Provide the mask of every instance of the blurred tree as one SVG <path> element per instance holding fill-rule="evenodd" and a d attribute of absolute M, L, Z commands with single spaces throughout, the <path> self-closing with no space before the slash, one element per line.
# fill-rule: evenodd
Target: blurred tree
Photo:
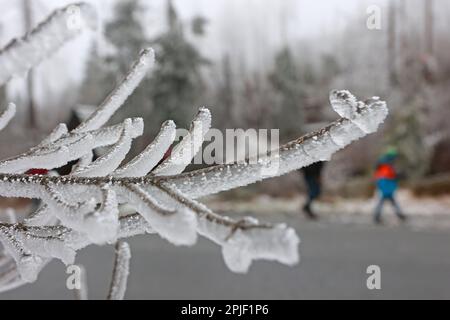
<path fill-rule="evenodd" d="M 150 95 L 154 108 L 151 116 L 157 119 L 173 119 L 177 124 L 185 126 L 188 125 L 187 121 L 199 107 L 198 103 L 204 86 L 201 73 L 201 67 L 209 62 L 202 57 L 198 50 L 186 39 L 182 24 L 178 18 L 176 10 L 171 1 L 169 0 L 167 4 L 167 16 L 168 28 L 152 42 L 156 51 L 157 61 L 158 62 L 150 82 Z"/>
<path fill-rule="evenodd" d="M 231 63 L 229 55 L 226 55 L 222 61 L 222 76 L 221 81 L 218 86 L 217 97 L 217 104 L 219 108 L 218 113 L 221 115 L 220 120 L 221 118 L 220 124 L 224 129 L 227 125 L 233 124 L 235 119 L 234 108 L 236 103 L 235 98 L 235 92 L 233 80 L 233 75 Z"/>
<path fill-rule="evenodd" d="M 434 5 L 433 0 L 425 0 L 424 2 L 425 22 L 424 24 L 425 28 L 424 32 L 425 40 L 425 47 L 426 45 L 425 52 L 429 55 L 433 55 L 434 53 L 434 14 L 433 9 L 434 11 Z"/>
<path fill-rule="evenodd" d="M 279 104 L 279 109 L 276 116 L 275 123 L 277 127 L 282 128 L 287 132 L 294 131 L 298 132 L 301 131 L 304 123 L 304 116 L 300 107 L 303 94 L 301 87 L 301 79 L 296 65 L 290 49 L 286 47 L 281 50 L 276 56 L 274 69 L 269 76 L 270 81 L 278 96 Z"/>
<path fill-rule="evenodd" d="M 98 105 L 124 76 L 133 60 L 139 53 L 143 49 L 149 46 L 150 41 L 146 36 L 142 25 L 139 20 L 138 14 L 142 12 L 144 8 L 139 0 L 122 0 L 115 3 L 113 18 L 105 25 L 104 34 L 106 38 L 95 44 L 92 49 L 92 53 L 88 62 L 86 79 L 83 86 L 81 94 L 81 103 L 89 105 Z M 112 119 L 111 122 L 117 122 L 124 118 L 135 117 L 142 117 L 146 121 L 150 119 L 151 105 L 150 96 L 148 90 L 149 82 L 149 78 L 145 78 L 126 102 L 129 107 L 120 109 Z M 144 136 L 135 143 L 129 155 L 132 156 L 147 143 L 152 139 L 152 133 L 156 132 L 160 123 L 153 126 L 145 126 Z"/>
<path fill-rule="evenodd" d="M 134 0 L 122 0 L 117 2 L 114 11 L 114 19 L 105 25 L 105 33 L 106 39 L 113 45 L 114 50 L 106 55 L 96 68 L 91 68 L 94 73 L 96 69 L 101 68 L 106 71 L 105 75 L 119 81 L 125 75 L 133 58 L 138 55 L 141 50 L 149 46 L 150 42 L 146 36 L 142 25 L 139 20 L 138 14 L 145 10 L 140 1 Z M 117 114 L 115 119 L 121 119 L 125 117 L 142 116 L 146 122 L 150 118 L 151 107 L 150 96 L 148 91 L 149 83 L 149 78 L 142 80 L 140 85 L 127 102 L 130 107 L 124 109 Z M 158 128 L 153 128 L 146 126 L 145 133 L 155 132 Z"/>
<path fill-rule="evenodd" d="M 399 157 L 398 168 L 400 172 L 404 172 L 408 178 L 420 178 L 427 172 L 428 168 L 430 155 L 426 147 L 423 138 L 425 137 L 419 117 L 418 106 L 421 104 L 417 101 L 411 101 L 404 108 L 395 110 L 391 117 L 386 137 L 387 137 L 386 145 L 393 145 L 399 150 Z"/>
<path fill-rule="evenodd" d="M 149 44 L 149 42 L 144 33 L 143 28 L 136 15 L 144 9 L 139 1 L 135 0 L 122 0 L 117 2 L 114 11 L 114 19 L 105 25 L 105 37 L 116 47 L 117 51 L 111 59 L 118 62 L 119 70 L 121 75 L 125 74 L 130 63 L 130 59 L 138 54 L 144 48 Z"/>
<path fill-rule="evenodd" d="M 205 27 L 208 21 L 203 17 L 201 16 L 196 16 L 192 21 L 192 33 L 198 36 L 203 36 L 205 33 Z"/>
<path fill-rule="evenodd" d="M 387 38 L 388 40 L 387 48 L 388 52 L 388 56 L 387 60 L 388 64 L 388 69 L 389 81 L 391 88 L 397 84 L 396 63 L 396 53 L 397 31 L 397 12 L 398 8 L 396 4 L 396 0 L 391 0 L 388 6 L 388 30 L 387 28 L 388 36 Z"/>
<path fill-rule="evenodd" d="M 35 75 L 33 69 L 30 69 L 26 78 L 27 82 L 28 109 L 28 125 L 33 129 L 38 127 L 37 119 L 36 114 L 36 108 L 34 88 L 34 79 Z M 33 26 L 33 8 L 31 0 L 22 0 L 23 14 L 25 29 L 28 32 L 32 30 Z"/>
<path fill-rule="evenodd" d="M 243 126 L 253 128 L 268 128 L 273 126 L 273 108 L 274 102 L 272 98 L 273 92 L 271 85 L 266 76 L 258 72 L 253 72 L 250 76 L 245 79 L 242 94 L 243 101 L 241 101 L 242 111 L 239 117 L 242 117 L 244 121 Z M 274 128 L 281 128 L 279 122 Z"/>
<path fill-rule="evenodd" d="M 106 95 L 113 89 L 117 79 L 114 71 L 118 68 L 110 57 L 99 54 L 98 44 L 94 44 L 91 50 L 90 58 L 87 64 L 86 74 L 86 78 L 81 89 L 81 95 L 80 100 L 81 104 L 90 105 L 99 105 Z"/>

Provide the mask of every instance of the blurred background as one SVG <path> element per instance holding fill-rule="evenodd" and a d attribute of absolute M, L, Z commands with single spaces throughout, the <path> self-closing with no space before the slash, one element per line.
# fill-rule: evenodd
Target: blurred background
<path fill-rule="evenodd" d="M 229 128 L 280 129 L 281 144 L 323 126 L 338 118 L 327 101 L 331 89 L 348 89 L 360 98 L 378 96 L 387 101 L 390 112 L 388 119 L 378 132 L 355 143 L 334 155 L 331 161 L 325 165 L 322 178 L 323 194 L 315 208 L 321 219 L 305 227 L 306 219 L 300 212 L 306 196 L 302 175 L 298 172 L 205 199 L 215 211 L 231 214 L 251 214 L 270 221 L 288 221 L 321 243 L 328 244 L 334 235 L 341 245 L 327 251 L 305 249 L 321 254 L 319 261 L 309 262 L 311 270 L 319 270 L 324 258 L 330 267 L 341 268 L 348 282 L 356 272 L 350 258 L 341 261 L 339 257 L 358 256 L 364 278 L 363 264 L 372 259 L 371 252 L 390 265 L 395 288 L 382 297 L 423 297 L 450 297 L 450 286 L 438 279 L 450 276 L 449 252 L 444 244 L 449 240 L 450 216 L 450 79 L 450 3 L 445 0 L 281 0 L 89 0 L 99 11 L 100 25 L 96 32 L 86 33 L 70 43 L 21 79 L 15 79 L 0 89 L 2 105 L 9 101 L 18 103 L 18 115 L 0 136 L 0 156 L 4 158 L 25 150 L 36 143 L 61 121 L 75 125 L 106 97 L 143 47 L 153 46 L 157 54 L 157 67 L 144 81 L 113 121 L 117 122 L 125 117 L 144 117 L 145 135 L 137 140 L 132 153 L 136 154 L 153 139 L 164 119 L 173 119 L 179 127 L 186 127 L 200 106 L 209 106 L 213 115 L 213 127 L 223 130 Z M 377 160 L 389 145 L 398 151 L 396 166 L 401 176 L 398 201 L 410 219 L 402 226 L 388 210 L 386 214 L 386 229 L 372 229 L 372 216 L 377 200 L 373 176 Z M 71 2 L 64 0 L 0 0 L 0 47 L 29 30 L 56 8 Z M 318 273 L 319 287 L 309 278 L 312 295 L 303 296 L 294 288 L 281 298 L 312 297 L 355 297 L 366 292 L 359 287 L 342 295 L 345 285 L 336 280 L 327 287 Z M 0 203 L 2 207 L 27 206 L 22 201 L 7 199 Z M 238 297 L 258 298 L 258 293 L 234 288 Z M 367 21 L 379 9 L 379 28 L 370 28 Z M 288 286 L 291 279 L 286 270 L 278 267 Z M 410 273 L 404 271 L 408 260 L 415 266 Z M 417 283 L 425 275 L 436 282 Z M 249 286 L 266 298 L 254 283 Z M 301 272 L 308 274 L 308 261 Z M 163 274 L 148 276 L 162 279 Z M 322 274 L 334 274 L 332 268 Z M 160 297 L 154 291 L 149 297 Z M 425 286 L 429 291 L 419 291 Z"/>

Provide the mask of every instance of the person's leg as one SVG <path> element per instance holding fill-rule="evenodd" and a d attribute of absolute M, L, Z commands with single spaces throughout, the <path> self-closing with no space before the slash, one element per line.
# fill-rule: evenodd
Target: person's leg
<path fill-rule="evenodd" d="M 308 217 L 312 219 L 316 219 L 317 217 L 313 212 L 311 208 L 312 202 L 316 199 L 318 195 L 317 190 L 317 186 L 314 179 L 310 177 L 306 178 L 306 182 L 308 190 L 308 198 L 303 208 L 304 212 L 306 213 Z"/>
<path fill-rule="evenodd" d="M 376 223 L 380 223 L 381 222 L 381 218 L 383 206 L 385 201 L 385 198 L 381 195 L 378 203 L 375 210 L 375 214 L 374 219 Z"/>
<path fill-rule="evenodd" d="M 395 210 L 395 214 L 397 215 L 399 219 L 404 220 L 406 220 L 406 216 L 403 214 L 401 209 L 394 197 L 395 196 L 393 196 L 389 198 L 389 200 L 393 206 Z"/>

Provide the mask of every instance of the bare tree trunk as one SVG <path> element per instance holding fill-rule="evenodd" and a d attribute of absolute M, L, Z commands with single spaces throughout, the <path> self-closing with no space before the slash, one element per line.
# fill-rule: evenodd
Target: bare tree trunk
<path fill-rule="evenodd" d="M 388 42 L 387 46 L 388 54 L 388 69 L 390 85 L 394 87 L 397 83 L 396 64 L 396 47 L 397 33 L 396 35 L 397 30 L 396 25 L 396 10 L 397 12 L 396 4 L 394 0 L 392 0 L 389 5 L 388 10 Z"/>
<path fill-rule="evenodd" d="M 433 55 L 434 51 L 434 30 L 433 13 L 434 1 L 432 0 L 425 0 L 424 4 L 425 8 L 424 7 L 425 21 L 425 28 L 424 32 L 425 40 L 425 53 L 431 56 Z"/>
<path fill-rule="evenodd" d="M 28 107 L 29 111 L 28 113 L 29 117 L 28 119 L 30 128 L 37 128 L 36 110 L 34 95 L 34 73 L 33 69 L 30 69 L 27 79 L 28 103 Z M 24 18 L 25 28 L 27 32 L 31 31 L 33 22 L 33 16 L 31 0 L 22 0 L 23 6 Z"/>

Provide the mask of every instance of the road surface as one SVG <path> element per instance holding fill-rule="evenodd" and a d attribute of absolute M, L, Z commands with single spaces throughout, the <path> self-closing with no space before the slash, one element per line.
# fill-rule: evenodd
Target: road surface
<path fill-rule="evenodd" d="M 219 248 L 207 240 L 201 238 L 196 246 L 189 248 L 177 248 L 154 235 L 140 236 L 130 240 L 133 259 L 126 298 L 133 299 L 397 299 L 429 298 L 438 299 L 450 299 L 450 232 L 431 230 L 414 231 L 406 226 L 394 227 L 378 227 L 367 225 L 350 225 L 327 223 L 313 223 L 287 216 L 285 222 L 296 228 L 302 240 L 300 245 L 301 261 L 299 265 L 291 268 L 272 262 L 256 262 L 247 275 L 235 275 L 225 267 Z M 66 288 L 65 267 L 58 261 L 54 261 L 44 269 L 36 283 L 0 295 L 0 299 L 73 299 L 73 293 Z M 80 252 L 76 261 L 86 267 L 89 286 L 89 299 L 102 299 L 106 297 L 110 279 L 114 252 L 112 247 L 100 247 L 92 246 Z M 368 290 L 366 284 L 368 265 L 378 265 L 381 269 L 381 290 Z"/>

